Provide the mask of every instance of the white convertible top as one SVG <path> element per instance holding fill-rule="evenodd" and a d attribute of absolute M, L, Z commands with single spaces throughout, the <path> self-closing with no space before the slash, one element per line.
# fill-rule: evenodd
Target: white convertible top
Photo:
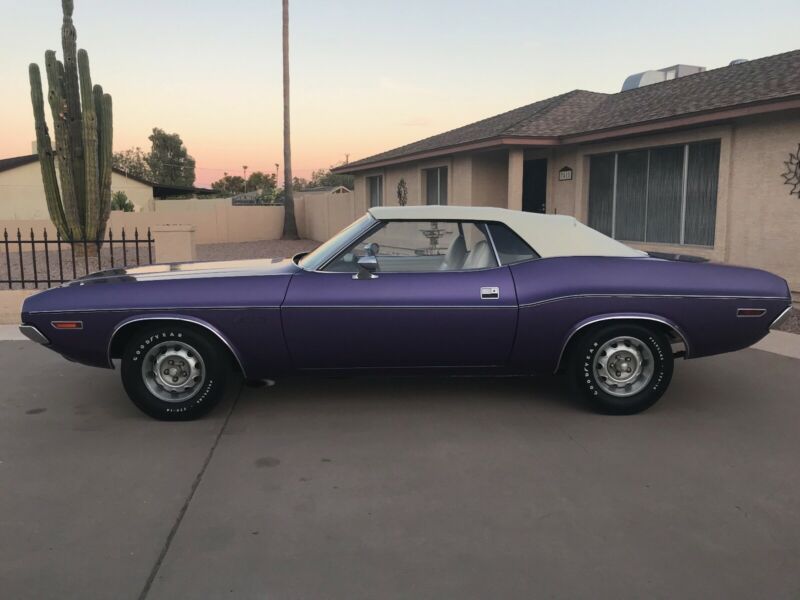
<path fill-rule="evenodd" d="M 403 207 L 374 207 L 369 209 L 369 213 L 378 220 L 459 220 L 492 221 L 505 224 L 519 235 L 543 258 L 561 256 L 617 256 L 634 257 L 647 256 L 645 252 L 636 250 L 578 222 L 574 217 L 562 215 L 547 215 L 489 207 L 447 206 L 407 206 Z"/>

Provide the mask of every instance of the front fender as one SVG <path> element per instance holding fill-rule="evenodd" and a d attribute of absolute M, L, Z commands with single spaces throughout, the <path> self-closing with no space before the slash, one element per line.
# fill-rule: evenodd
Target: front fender
<path fill-rule="evenodd" d="M 114 369 L 112 357 L 121 355 L 122 348 L 119 340 L 124 339 L 126 328 L 149 321 L 175 321 L 193 324 L 207 331 L 218 339 L 231 353 L 245 377 L 248 376 L 239 350 L 229 338 L 215 326 L 201 318 L 195 316 L 170 313 L 156 313 L 152 314 L 131 316 L 123 320 L 116 326 L 111 334 L 107 344 L 107 359 L 109 367 Z M 115 347 L 115 340 L 117 340 L 117 344 Z"/>

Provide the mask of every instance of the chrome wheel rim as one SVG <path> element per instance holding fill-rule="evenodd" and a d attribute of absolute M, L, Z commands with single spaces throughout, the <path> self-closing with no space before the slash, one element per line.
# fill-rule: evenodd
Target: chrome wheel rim
<path fill-rule="evenodd" d="M 613 396 L 620 397 L 626 397 L 634 395 L 646 387 L 652 379 L 655 367 L 655 363 L 652 351 L 646 343 L 634 337 L 628 336 L 620 336 L 609 340 L 602 344 L 595 354 L 593 361 L 593 368 L 596 382 L 603 391 Z"/>
<path fill-rule="evenodd" d="M 175 403 L 183 402 L 193 397 L 204 384 L 206 376 L 206 370 L 202 357 L 193 347 L 183 341 L 166 341 L 157 344 L 148 351 L 142 362 L 142 376 L 146 386 L 151 393 L 159 399 L 166 402 Z"/>

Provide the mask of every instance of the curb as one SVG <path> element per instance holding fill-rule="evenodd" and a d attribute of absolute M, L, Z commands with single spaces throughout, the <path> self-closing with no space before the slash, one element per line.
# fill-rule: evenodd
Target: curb
<path fill-rule="evenodd" d="M 752 346 L 752 348 L 797 359 L 800 359 L 800 334 L 796 334 L 782 331 L 771 331 L 767 337 Z"/>
<path fill-rule="evenodd" d="M 10 325 L 0 324 L 0 341 L 30 341 L 24 335 L 19 332 L 18 325 Z"/>

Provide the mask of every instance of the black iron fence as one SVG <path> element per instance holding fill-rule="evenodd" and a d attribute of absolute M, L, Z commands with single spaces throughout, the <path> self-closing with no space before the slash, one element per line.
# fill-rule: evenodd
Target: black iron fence
<path fill-rule="evenodd" d="M 146 236 L 141 236 L 137 228 L 131 238 L 123 228 L 119 237 L 115 237 L 111 229 L 102 239 L 72 241 L 63 239 L 59 233 L 52 239 L 45 228 L 41 237 L 37 238 L 32 228 L 25 236 L 18 228 L 14 236 L 5 229 L 0 247 L 4 253 L 0 256 L 5 272 L 0 271 L 0 289 L 25 289 L 48 288 L 103 269 L 136 266 L 153 263 L 154 241 L 149 227 Z"/>

